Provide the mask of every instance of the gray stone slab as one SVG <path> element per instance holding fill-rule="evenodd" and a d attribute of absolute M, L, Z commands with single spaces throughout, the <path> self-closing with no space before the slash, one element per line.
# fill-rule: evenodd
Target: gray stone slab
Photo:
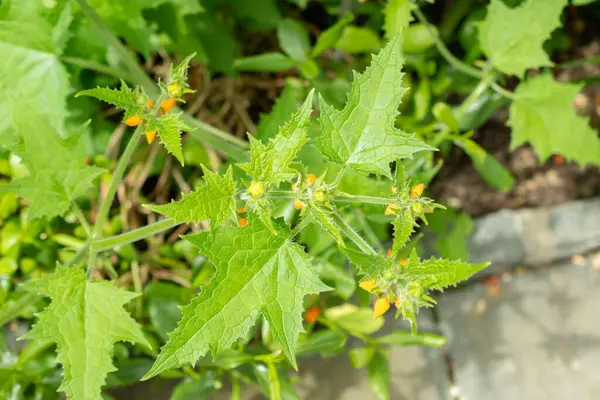
<path fill-rule="evenodd" d="M 441 350 L 415 346 L 407 347 L 390 346 L 388 356 L 390 364 L 391 378 L 391 399 L 398 400 L 446 400 L 450 399 L 446 364 Z M 301 365 L 301 380 L 298 386 L 298 393 L 302 399 L 321 400 L 365 400 L 376 399 L 369 387 L 366 369 L 355 370 L 350 363 L 346 353 L 332 358 L 313 358 Z M 381 334 L 388 333 L 398 329 L 408 329 L 408 325 L 402 321 L 393 319 L 390 312 Z M 433 327 L 431 315 L 427 310 L 423 310 L 421 317 L 420 331 L 431 331 Z"/>
<path fill-rule="evenodd" d="M 474 232 L 469 241 L 469 251 L 474 262 L 492 261 L 494 270 L 488 269 L 487 273 L 498 272 L 499 268 L 521 264 L 532 265 L 542 265 L 568 258 L 574 254 L 584 253 L 600 247 L 600 199 L 575 201 L 551 207 L 515 210 L 502 210 L 477 219 Z"/>
<path fill-rule="evenodd" d="M 448 335 L 450 352 L 454 362 L 455 381 L 462 400 L 537 400 L 566 399 L 591 400 L 600 398 L 600 319 L 598 313 L 600 302 L 600 272 L 588 265 L 566 265 L 513 277 L 511 281 L 501 284 L 499 293 L 492 296 L 488 287 L 479 284 L 441 295 L 438 308 L 442 329 Z"/>

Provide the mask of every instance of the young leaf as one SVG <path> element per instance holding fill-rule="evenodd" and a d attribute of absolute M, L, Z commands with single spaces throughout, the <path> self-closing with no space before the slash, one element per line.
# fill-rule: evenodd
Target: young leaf
<path fill-rule="evenodd" d="M 119 341 L 127 341 L 144 345 L 150 347 L 139 326 L 122 307 L 138 295 L 115 287 L 111 281 L 88 281 L 82 269 L 57 267 L 56 271 L 37 280 L 27 282 L 22 286 L 27 290 L 49 297 L 53 300 L 46 309 L 37 316 L 39 320 L 23 338 L 33 340 L 51 340 L 57 344 L 58 362 L 62 364 L 64 379 L 59 390 L 65 392 L 68 399 L 102 400 L 101 389 L 105 382 L 106 374 L 117 369 L 112 364 L 113 345 Z"/>
<path fill-rule="evenodd" d="M 168 113 L 156 118 L 151 118 L 148 123 L 146 130 L 149 131 L 157 130 L 161 142 L 165 147 L 169 153 L 173 154 L 183 166 L 184 162 L 181 140 L 181 134 L 182 130 L 189 131 L 193 129 L 180 119 L 182 113 Z"/>
<path fill-rule="evenodd" d="M 211 229 L 218 227 L 229 218 L 235 218 L 235 203 L 234 196 L 236 192 L 236 187 L 231 167 L 227 170 L 226 174 L 222 177 L 214 173 L 207 168 L 202 166 L 204 177 L 205 185 L 193 192 L 188 194 L 183 194 L 182 199 L 178 201 L 174 201 L 169 204 L 161 205 L 143 205 L 148 209 L 174 219 L 175 221 L 183 223 L 198 222 L 206 220 L 210 220 Z"/>
<path fill-rule="evenodd" d="M 341 250 L 349 259 L 351 263 L 358 267 L 359 275 L 374 278 L 389 270 L 393 267 L 394 261 L 393 257 L 385 257 L 382 255 L 372 255 L 348 248 L 345 248 Z"/>
<path fill-rule="evenodd" d="M 543 47 L 543 43 L 550 38 L 551 33 L 561 25 L 560 18 L 563 8 L 567 5 L 567 0 L 527 0 L 517 8 L 510 8 L 501 0 L 492 0 L 488 7 L 486 16 L 479 26 L 479 39 L 481 47 L 493 65 L 502 72 L 523 77 L 527 69 L 553 65 Z"/>
<path fill-rule="evenodd" d="M 277 36 L 281 47 L 293 60 L 301 62 L 307 60 L 307 55 L 310 48 L 310 41 L 308 32 L 302 24 L 292 19 L 287 18 L 281 21 L 278 26 L 277 31 Z"/>
<path fill-rule="evenodd" d="M 300 149 L 308 140 L 306 132 L 312 110 L 312 99 L 314 91 L 311 91 L 302 106 L 280 130 L 279 134 L 275 138 L 271 139 L 267 145 L 262 144 L 260 141 L 249 135 L 251 160 L 249 163 L 238 164 L 239 167 L 246 172 L 256 181 L 261 181 L 267 184 L 278 184 L 282 181 L 289 179 L 296 175 L 295 171 L 289 168 L 290 165 L 295 158 Z"/>
<path fill-rule="evenodd" d="M 418 226 L 416 222 L 414 217 L 409 209 L 404 209 L 393 222 L 394 230 L 394 239 L 393 243 L 392 250 L 395 253 L 403 248 L 409 240 L 411 235 L 414 231 L 414 227 Z"/>
<path fill-rule="evenodd" d="M 384 9 L 384 24 L 383 28 L 385 32 L 385 37 L 389 39 L 401 34 L 403 29 L 409 26 L 410 22 L 414 19 L 411 14 L 411 10 L 416 6 L 409 0 L 388 0 Z"/>
<path fill-rule="evenodd" d="M 514 182 L 514 178 L 509 170 L 507 169 L 491 155 L 484 150 L 480 145 L 469 139 L 462 138 L 454 140 L 455 144 L 463 149 L 473 162 L 474 167 L 486 182 L 497 189 L 504 191 L 509 191 Z"/>
<path fill-rule="evenodd" d="M 321 33 L 317 40 L 313 49 L 312 48 L 311 57 L 314 58 L 316 57 L 324 51 L 332 47 L 338 42 L 341 37 L 345 27 L 354 20 L 354 16 L 350 12 L 346 12 L 335 24 Z"/>
<path fill-rule="evenodd" d="M 281 220 L 276 222 L 279 235 L 272 234 L 259 219 L 250 217 L 248 225 L 242 228 L 227 228 L 208 233 L 186 236 L 185 239 L 196 245 L 216 265 L 216 274 L 211 283 L 205 287 L 200 295 L 182 309 L 183 317 L 177 329 L 171 333 L 169 341 L 163 348 L 156 362 L 143 379 L 148 379 L 168 369 L 188 363 L 193 363 L 210 350 L 215 355 L 231 347 L 236 340 L 246 334 L 261 314 L 266 318 L 272 330 L 275 341 L 281 345 L 284 353 L 292 365 L 296 367 L 294 351 L 298 336 L 302 329 L 302 302 L 305 295 L 330 290 L 319 279 L 314 270 L 309 257 L 299 245 L 291 242 L 290 231 Z"/>
<path fill-rule="evenodd" d="M 48 118 L 40 115 L 31 109 L 15 110 L 14 116 L 20 123 L 17 132 L 21 138 L 21 142 L 13 149 L 23 160 L 29 171 L 29 175 L 5 185 L 0 185 L 0 191 L 6 190 L 15 192 L 30 201 L 29 216 L 35 218 L 62 216 L 71 206 L 72 201 L 84 194 L 95 179 L 104 170 L 86 165 L 84 149 L 77 135 L 66 139 L 61 139 Z"/>
<path fill-rule="evenodd" d="M 270 138 L 274 138 L 284 124 L 298 108 L 299 100 L 300 96 L 303 96 L 303 90 L 297 81 L 287 80 L 284 89 L 275 102 L 269 114 L 261 114 L 259 123 L 257 127 L 257 138 L 266 143 Z"/>
<path fill-rule="evenodd" d="M 363 74 L 356 74 L 345 108 L 340 111 L 326 104 L 320 96 L 321 111 L 320 122 L 322 134 L 317 143 L 320 150 L 334 162 L 352 166 L 356 170 L 366 173 L 374 173 L 391 177 L 389 163 L 395 160 L 409 157 L 417 151 L 434 149 L 413 136 L 394 127 L 397 113 L 397 109 L 405 92 L 401 82 L 403 74 L 401 70 L 402 59 L 400 38 L 396 37 L 377 55 L 373 57 L 372 63 Z"/>
<path fill-rule="evenodd" d="M 390 373 L 387 358 L 379 352 L 377 352 L 368 365 L 368 376 L 370 388 L 379 400 L 389 400 L 390 398 L 389 388 L 390 384 Z"/>
<path fill-rule="evenodd" d="M 542 162 L 553 154 L 562 154 L 568 159 L 575 161 L 581 164 L 590 163 L 600 164 L 600 140 L 585 118 L 578 116 L 572 106 L 575 98 L 581 89 L 582 85 L 556 82 L 550 74 L 543 74 L 527 80 L 519 85 L 515 93 L 517 99 L 510 105 L 510 113 L 509 124 L 512 128 L 511 143 L 511 150 L 526 142 L 530 142 Z"/>
<path fill-rule="evenodd" d="M 414 252 L 409 259 L 409 263 L 402 270 L 402 278 L 418 282 L 426 289 L 434 289 L 441 290 L 448 286 L 453 286 L 462 281 L 465 280 L 477 272 L 487 267 L 490 263 L 471 264 L 459 261 L 432 258 L 424 261 L 419 261 Z"/>
<path fill-rule="evenodd" d="M 111 104 L 120 109 L 133 113 L 147 105 L 145 104 L 138 104 L 138 97 L 134 91 L 122 80 L 120 89 L 101 88 L 101 87 L 81 91 L 77 93 L 75 97 L 84 96 L 88 96 L 96 98 L 105 102 Z"/>

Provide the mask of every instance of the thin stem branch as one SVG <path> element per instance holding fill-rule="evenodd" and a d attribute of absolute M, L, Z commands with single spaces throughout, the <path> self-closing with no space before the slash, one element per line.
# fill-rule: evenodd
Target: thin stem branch
<path fill-rule="evenodd" d="M 63 265 L 63 267 L 69 267 L 74 266 L 81 262 L 84 258 L 89 248 L 91 243 L 91 239 L 88 239 L 81 248 L 79 248 L 75 254 L 66 262 Z"/>
<path fill-rule="evenodd" d="M 363 209 L 355 209 L 355 213 L 357 220 L 360 225 L 361 229 L 367 237 L 371 243 L 378 251 L 383 252 L 384 248 L 379 239 L 368 222 L 362 210 Z"/>
<path fill-rule="evenodd" d="M 311 215 L 307 215 L 309 216 L 304 217 L 295 227 L 291 233 L 289 239 L 290 240 L 291 240 L 303 230 L 311 223 L 313 222 L 313 216 Z"/>
<path fill-rule="evenodd" d="M 160 221 L 140 228 L 135 230 L 111 237 L 94 240 L 93 245 L 94 251 L 99 252 L 111 249 L 115 247 L 135 242 L 180 225 L 181 224 L 170 218 L 168 218 Z"/>
<path fill-rule="evenodd" d="M 490 85 L 490 86 L 493 90 L 507 98 L 513 101 L 517 98 L 515 94 L 512 92 L 501 87 L 498 83 L 494 82 L 493 81 Z"/>
<path fill-rule="evenodd" d="M 432 28 L 422 11 L 415 5 L 413 12 L 419 21 L 427 26 L 430 33 L 434 39 L 436 47 L 444 59 L 463 73 L 480 79 L 484 77 L 484 73 L 480 69 L 470 66 L 454 56 L 446 46 L 439 34 L 438 31 Z"/>
<path fill-rule="evenodd" d="M 72 209 L 80 224 L 81 224 L 85 231 L 88 237 L 90 236 L 91 232 L 91 228 L 85 216 L 79 206 L 73 200 L 72 205 Z"/>
<path fill-rule="evenodd" d="M 333 218 L 336 223 L 341 230 L 360 250 L 367 254 L 374 255 L 378 254 L 347 222 L 337 213 L 337 212 L 333 212 Z"/>

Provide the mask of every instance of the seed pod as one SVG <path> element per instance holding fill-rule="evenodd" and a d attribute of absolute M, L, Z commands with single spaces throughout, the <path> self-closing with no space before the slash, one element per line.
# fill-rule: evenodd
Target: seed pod
<path fill-rule="evenodd" d="M 260 181 L 254 181 L 249 185 L 248 192 L 255 199 L 260 197 L 264 194 L 265 186 L 264 188 L 264 183 Z"/>
<path fill-rule="evenodd" d="M 148 144 L 152 144 L 157 134 L 157 130 L 153 130 L 145 133 L 145 134 Z"/>
<path fill-rule="evenodd" d="M 127 126 L 129 126 L 133 127 L 138 126 L 141 124 L 142 120 L 138 114 L 135 115 L 126 119 L 124 122 Z"/>
<path fill-rule="evenodd" d="M 375 302 L 373 315 L 373 319 L 376 319 L 384 314 L 390 308 L 390 304 L 389 297 L 384 297 L 386 298 L 380 298 Z"/>
<path fill-rule="evenodd" d="M 294 208 L 297 210 L 301 210 L 303 208 L 303 204 L 300 200 L 296 199 L 294 201 Z"/>

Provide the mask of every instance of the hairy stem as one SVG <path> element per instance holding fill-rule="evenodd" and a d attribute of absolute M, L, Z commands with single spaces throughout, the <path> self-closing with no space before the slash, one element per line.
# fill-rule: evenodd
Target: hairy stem
<path fill-rule="evenodd" d="M 87 253 L 91 243 L 91 239 L 88 239 L 81 248 L 77 250 L 77 251 L 67 262 L 63 264 L 63 267 L 70 267 L 76 265 L 82 261 Z"/>
<path fill-rule="evenodd" d="M 94 251 L 99 252 L 111 249 L 115 247 L 135 242 L 180 225 L 181 224 L 170 218 L 168 218 L 158 222 L 118 235 L 106 238 L 93 240 L 93 247 Z"/>
<path fill-rule="evenodd" d="M 85 216 L 79 206 L 73 200 L 72 205 L 72 210 L 81 225 L 85 231 L 88 237 L 90 236 L 91 232 L 91 228 Z"/>
<path fill-rule="evenodd" d="M 349 203 L 370 204 L 374 204 L 387 205 L 391 203 L 394 203 L 398 200 L 394 197 L 380 197 L 376 196 L 356 195 L 350 195 L 348 196 L 335 196 L 332 201 L 338 203 Z M 297 199 L 297 194 L 292 191 L 274 190 L 268 192 L 265 196 L 271 199 Z"/>
<path fill-rule="evenodd" d="M 347 222 L 337 213 L 337 212 L 333 212 L 333 219 L 336 223 L 342 232 L 362 251 L 367 254 L 374 255 L 378 254 Z"/>
<path fill-rule="evenodd" d="M 304 217 L 295 227 L 291 233 L 289 239 L 290 240 L 291 240 L 303 230 L 311 223 L 312 223 L 314 219 L 312 215 L 307 215 L 309 216 Z"/>

